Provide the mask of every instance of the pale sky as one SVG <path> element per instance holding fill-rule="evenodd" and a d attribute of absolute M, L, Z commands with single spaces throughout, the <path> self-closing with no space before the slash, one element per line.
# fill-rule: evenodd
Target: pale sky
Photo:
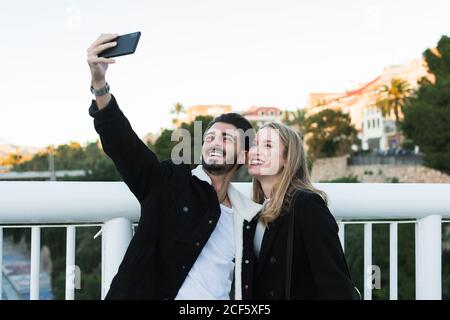
<path fill-rule="evenodd" d="M 426 48 L 435 46 L 442 34 L 450 35 L 450 0 L 413 1 L 409 0 L 342 0 L 338 1 L 326 0 L 303 1 L 299 0 L 207 0 L 113 1 L 17 0 L 0 2 L 0 67 L 0 142 L 39 147 L 76 141 L 84 143 L 98 139 L 88 109 L 92 97 L 89 91 L 90 75 L 86 60 L 86 48 L 102 33 L 125 33 L 142 31 L 141 39 L 135 55 L 116 58 L 117 62 L 108 69 L 107 79 L 121 107 L 139 136 L 172 125 L 169 111 L 174 103 L 180 102 L 187 107 L 196 104 L 232 104 L 235 110 L 247 109 L 254 105 L 273 106 L 283 109 L 303 108 L 309 92 L 344 91 L 361 82 L 372 80 L 385 67 L 418 58 Z"/>

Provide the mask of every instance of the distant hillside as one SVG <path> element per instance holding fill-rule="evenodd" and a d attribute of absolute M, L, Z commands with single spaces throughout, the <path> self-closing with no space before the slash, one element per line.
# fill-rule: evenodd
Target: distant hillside
<path fill-rule="evenodd" d="M 14 153 L 18 153 L 22 155 L 33 155 L 37 153 L 37 152 L 41 150 L 41 148 L 24 146 L 20 146 L 9 144 L 0 144 L 0 158 L 2 158 L 9 154 Z"/>

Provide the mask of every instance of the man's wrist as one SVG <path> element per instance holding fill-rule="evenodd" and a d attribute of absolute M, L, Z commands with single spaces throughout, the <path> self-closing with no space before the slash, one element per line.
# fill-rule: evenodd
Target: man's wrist
<path fill-rule="evenodd" d="M 99 90 L 105 87 L 106 85 L 106 80 L 104 79 L 100 80 L 93 80 L 91 81 L 91 85 L 94 89 L 95 90 Z"/>
<path fill-rule="evenodd" d="M 107 82 L 106 83 L 105 81 L 103 86 L 99 86 L 101 85 L 100 83 L 96 84 L 96 86 L 95 88 L 92 84 L 90 89 L 92 94 L 93 94 L 97 97 L 104 96 L 108 94 L 110 90 L 110 88 Z"/>

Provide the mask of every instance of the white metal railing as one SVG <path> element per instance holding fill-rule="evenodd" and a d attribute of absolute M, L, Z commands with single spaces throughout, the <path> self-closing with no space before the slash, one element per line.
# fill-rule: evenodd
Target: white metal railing
<path fill-rule="evenodd" d="M 16 172 L 12 172 L 0 173 L 0 180 L 10 180 L 33 179 L 39 179 L 37 178 L 50 179 L 54 173 L 56 178 L 70 177 L 78 177 L 87 175 L 85 170 L 59 170 L 54 172 L 50 171 L 38 171 Z"/>
<path fill-rule="evenodd" d="M 77 225 L 98 224 L 102 225 L 102 299 L 107 292 L 133 234 L 133 223 L 139 219 L 139 204 L 123 182 L 0 182 L 0 267 L 2 263 L 2 250 L 3 228 L 15 226 L 30 227 L 32 231 L 31 246 L 30 299 L 39 299 L 40 234 L 41 228 L 47 224 L 59 224 L 67 228 L 66 262 L 66 299 L 74 299 L 75 235 Z M 442 291 L 442 235 L 441 226 L 444 219 L 450 219 L 450 184 L 351 184 L 319 183 L 314 185 L 327 193 L 330 200 L 329 205 L 340 226 L 339 236 L 344 250 L 345 226 L 352 223 L 364 224 L 364 284 L 371 283 L 372 271 L 372 225 L 376 223 L 390 223 L 390 299 L 397 299 L 398 293 L 397 229 L 399 223 L 416 223 L 416 299 L 441 299 Z M 252 188 L 250 183 L 233 183 L 239 190 L 250 197 Z M 364 285 L 364 299 L 372 299 L 372 288 L 368 285 Z M 2 278 L 0 275 L 0 291 Z"/>

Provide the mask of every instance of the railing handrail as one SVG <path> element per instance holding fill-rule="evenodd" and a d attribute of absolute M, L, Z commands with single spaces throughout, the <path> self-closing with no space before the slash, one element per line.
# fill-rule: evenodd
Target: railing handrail
<path fill-rule="evenodd" d="M 25 223 L 31 224 L 36 223 L 85 223 L 104 222 L 117 217 L 123 217 L 136 222 L 139 217 L 139 203 L 123 182 L 76 182 L 30 181 L 26 182 L 14 181 L 0 182 L 0 224 Z"/>
<path fill-rule="evenodd" d="M 0 179 L 3 180 L 31 179 L 44 178 L 50 178 L 53 173 L 52 171 L 30 171 L 22 172 L 10 171 L 12 172 L 0 173 Z M 86 176 L 86 170 L 56 170 L 54 173 L 56 177 L 66 177 L 64 176 L 73 177 Z"/>
<path fill-rule="evenodd" d="M 360 221 L 364 224 L 364 284 L 372 284 L 372 221 L 392 220 L 389 224 L 390 265 L 390 299 L 398 299 L 398 242 L 397 237 L 399 220 L 409 219 L 415 221 L 416 299 L 442 299 L 442 220 L 450 217 L 450 184 L 380 184 L 358 183 L 318 183 L 314 185 L 328 194 L 330 200 L 329 204 L 331 211 L 339 221 L 339 238 L 345 251 L 345 222 Z M 47 224 L 101 223 L 102 244 L 101 295 L 104 298 L 117 271 L 132 237 L 133 231 L 132 221 L 137 221 L 139 217 L 139 204 L 123 182 L 0 182 L 0 267 L 2 266 L 1 255 L 3 229 L 14 224 L 31 225 L 31 244 L 30 299 L 39 299 L 40 245 L 41 226 Z M 66 247 L 66 299 L 73 299 L 76 269 L 75 262 L 75 226 L 67 226 Z M 252 183 L 233 183 L 241 192 L 250 197 L 252 190 Z M 364 299 L 372 299 L 372 285 L 364 285 Z"/>
<path fill-rule="evenodd" d="M 0 181 L 0 224 L 66 223 L 86 223 L 103 222 L 119 217 L 126 218 L 132 221 L 138 221 L 140 212 L 139 203 L 123 182 L 70 182 L 30 181 L 26 182 L 16 181 Z M 315 187 L 328 193 L 330 210 L 337 219 L 351 220 L 380 219 L 419 219 L 436 213 L 444 218 L 450 218 L 450 184 L 393 184 L 371 183 L 315 183 Z M 233 183 L 239 190 L 250 197 L 252 188 L 251 183 Z"/>

